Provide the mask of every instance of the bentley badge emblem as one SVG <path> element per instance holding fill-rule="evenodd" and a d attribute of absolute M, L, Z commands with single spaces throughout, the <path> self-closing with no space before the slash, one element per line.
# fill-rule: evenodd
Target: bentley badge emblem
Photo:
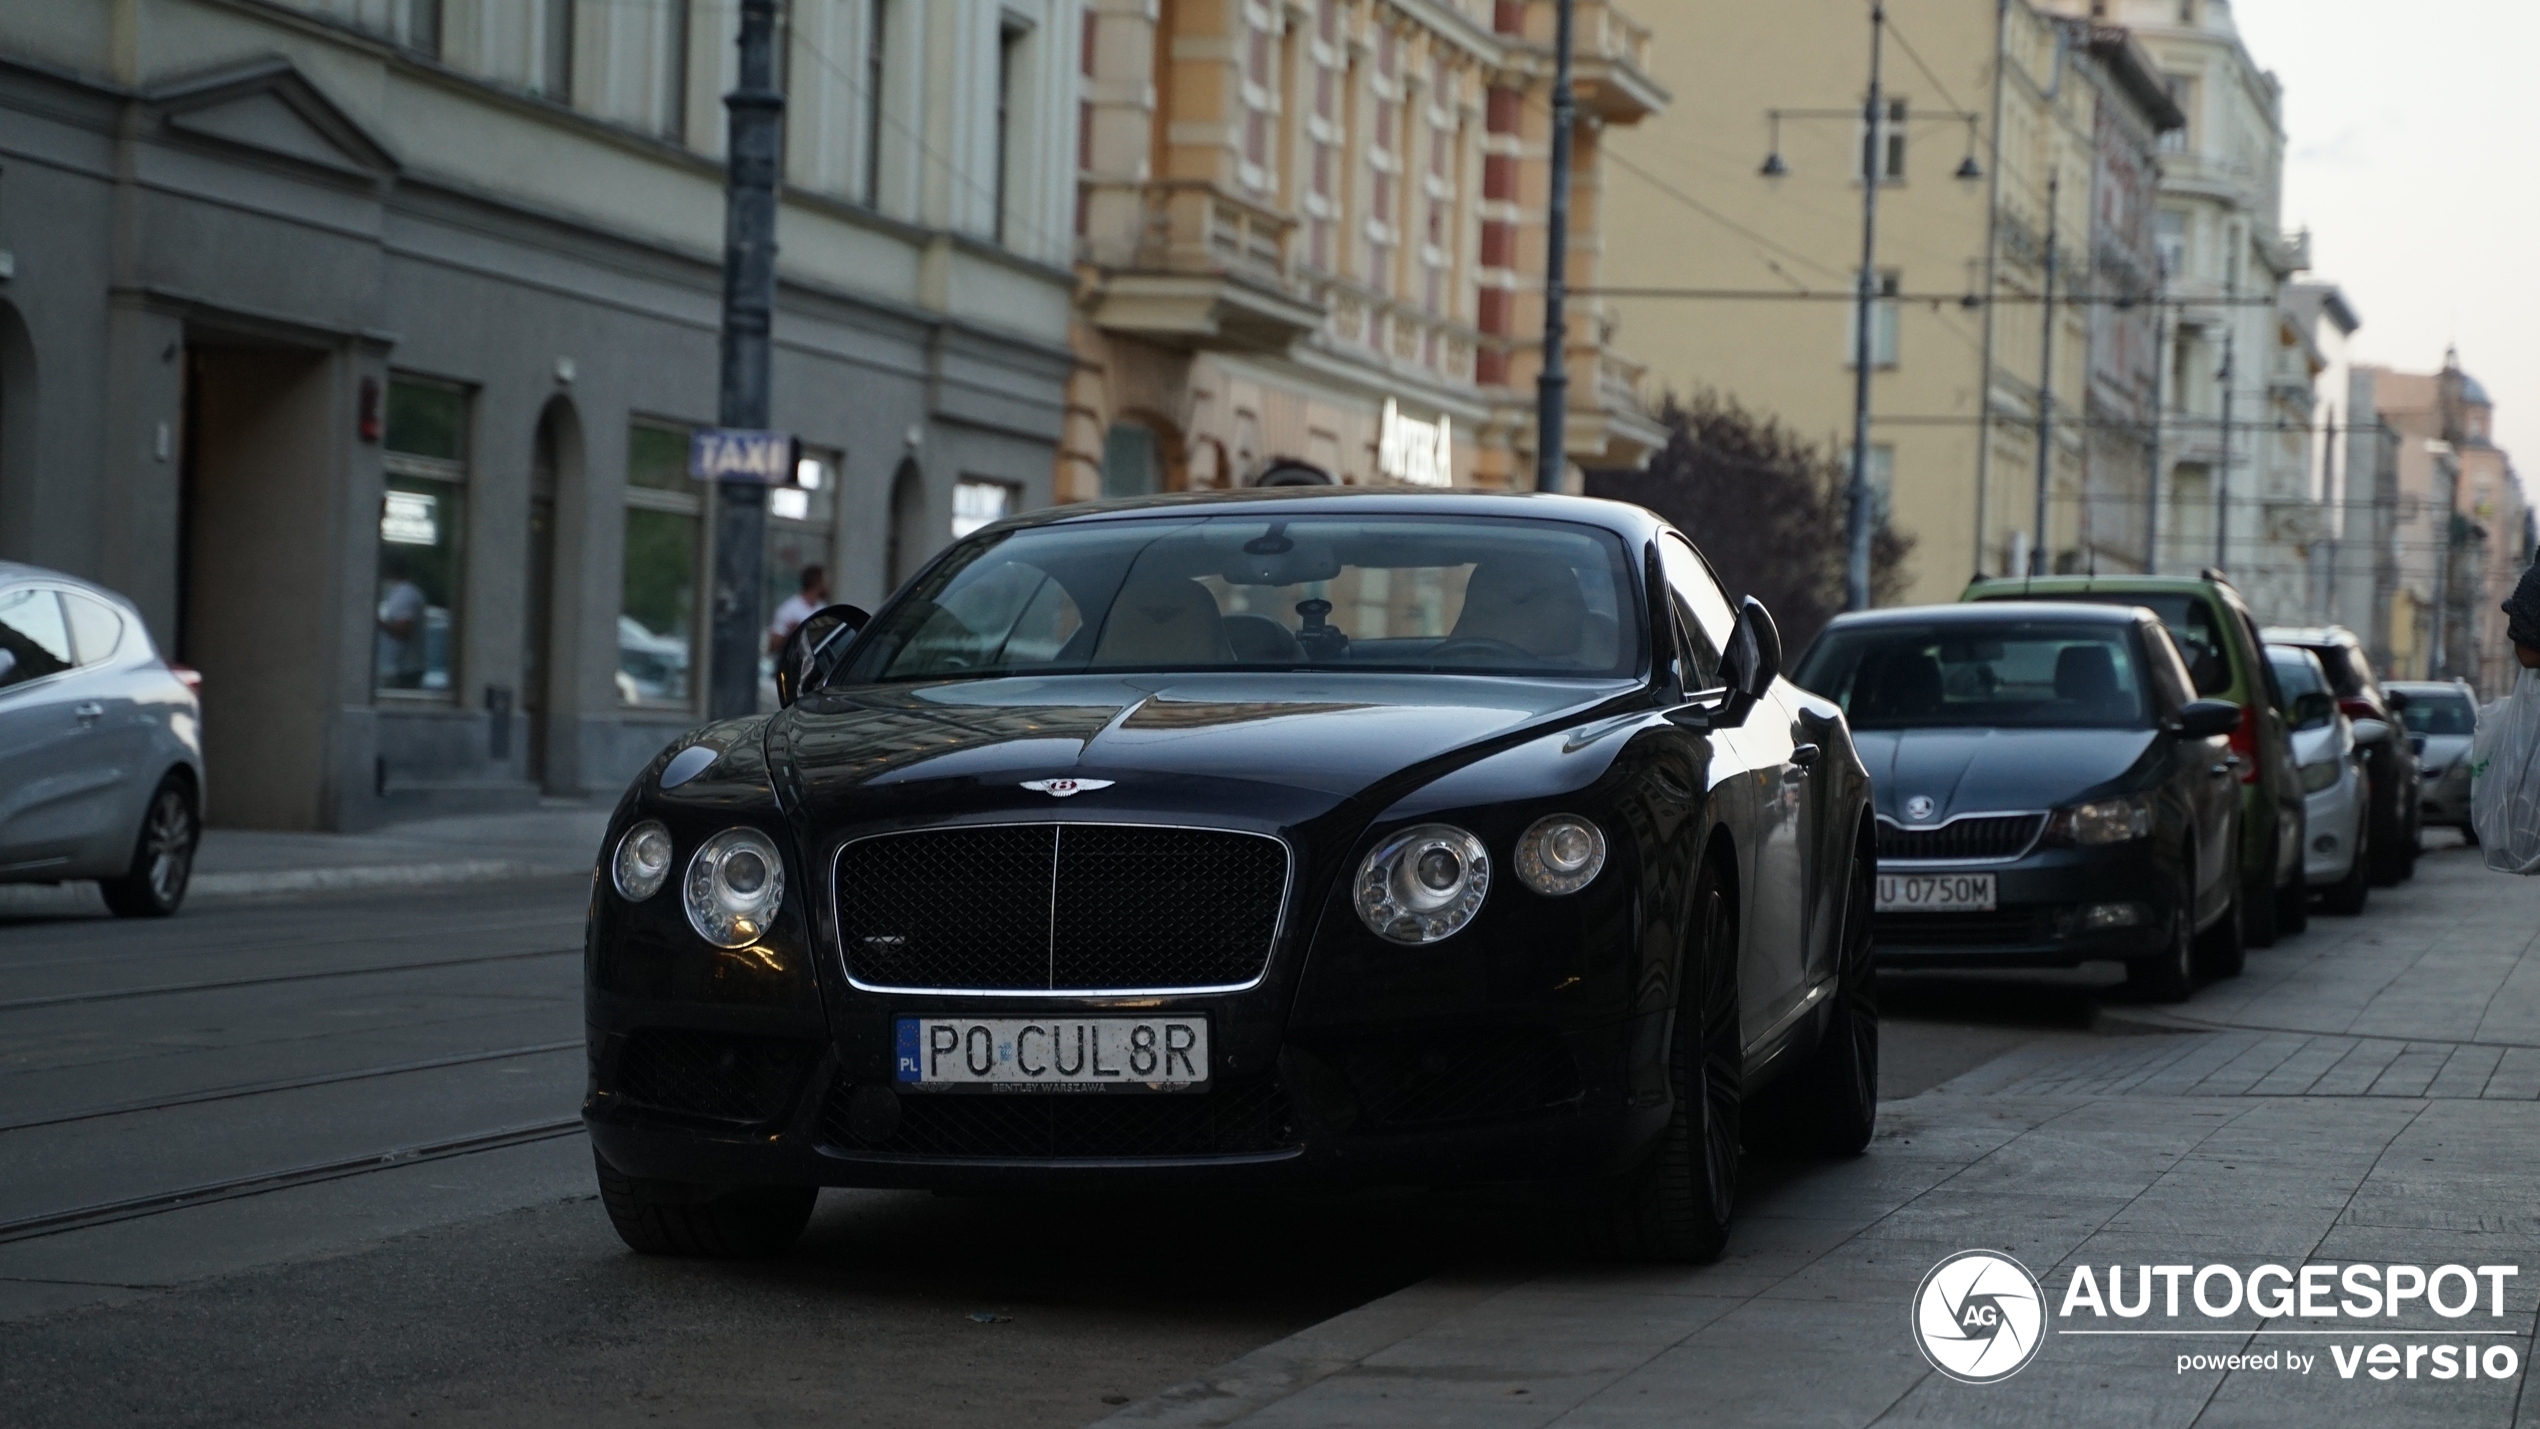
<path fill-rule="evenodd" d="M 1935 802 L 1928 796 L 1917 795 L 1907 799 L 1904 805 L 1904 813 L 1909 821 L 1919 823 L 1928 821 L 1935 812 Z"/>
<path fill-rule="evenodd" d="M 1082 792 L 1112 787 L 1114 780 L 1061 778 L 1043 780 L 1025 781 L 1019 786 L 1029 790 L 1045 793 L 1055 798 L 1066 798 Z"/>

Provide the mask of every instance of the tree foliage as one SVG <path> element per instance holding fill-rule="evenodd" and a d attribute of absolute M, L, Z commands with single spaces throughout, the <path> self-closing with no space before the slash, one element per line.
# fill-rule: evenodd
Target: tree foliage
<path fill-rule="evenodd" d="M 1706 390 L 1683 402 L 1670 397 L 1659 414 L 1670 435 L 1666 446 L 1641 470 L 1591 470 L 1586 475 L 1587 494 L 1641 505 L 1661 515 L 1689 536 L 1716 568 L 1732 599 L 1754 594 L 1771 610 L 1792 658 L 1843 608 L 1848 473 L 1835 457 L 1770 417 L 1748 411 L 1727 395 Z M 1902 592 L 1911 539 L 1896 533 L 1883 517 L 1873 536 L 1872 602 L 1890 603 Z"/>

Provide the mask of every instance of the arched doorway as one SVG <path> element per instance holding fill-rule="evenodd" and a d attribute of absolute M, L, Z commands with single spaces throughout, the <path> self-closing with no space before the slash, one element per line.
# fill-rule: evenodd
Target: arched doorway
<path fill-rule="evenodd" d="M 893 477 L 890 500 L 891 515 L 886 566 L 890 591 L 894 592 L 914 574 L 941 544 L 933 539 L 927 519 L 928 503 L 923 474 L 914 459 L 904 459 Z"/>
<path fill-rule="evenodd" d="M 36 469 L 38 401 L 35 356 L 30 334 L 16 308 L 0 300 L 0 555 L 22 558 L 26 555 Z"/>
<path fill-rule="evenodd" d="M 553 777 L 566 772 L 551 746 L 559 724 L 556 715 L 572 706 L 572 659 L 558 657 L 571 648 L 569 620 L 561 619 L 556 608 L 559 506 L 560 491 L 580 488 L 584 449 L 581 423 L 568 397 L 553 397 L 541 411 L 533 442 L 529 502 L 524 602 L 522 706 L 527 725 L 524 770 L 527 779 L 553 791 L 572 780 Z"/>

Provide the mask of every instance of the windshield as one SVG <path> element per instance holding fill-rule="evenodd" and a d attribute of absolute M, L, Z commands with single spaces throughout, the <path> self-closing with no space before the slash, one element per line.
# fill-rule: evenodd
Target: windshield
<path fill-rule="evenodd" d="M 2288 700 L 2297 700 L 2305 694 L 2329 695 L 2324 674 L 2315 657 L 2307 650 L 2271 645 L 2266 652 Z"/>
<path fill-rule="evenodd" d="M 1843 707 L 1856 730 L 1961 727 L 2038 728 L 2095 727 L 2146 728 L 2151 722 L 2142 669 L 2130 631 L 2124 626 L 2017 622 L 1988 625 L 1952 622 L 1927 626 L 1877 624 L 1829 630 L 1806 654 L 1794 681 Z"/>
<path fill-rule="evenodd" d="M 1585 526 L 1508 518 L 1187 516 L 1027 528 L 986 535 L 958 549 L 856 641 L 834 684 L 1118 671 L 1338 669 L 1568 677 L 1634 677 L 1643 666 L 1643 641 L 1624 543 L 1611 533 Z"/>
<path fill-rule="evenodd" d="M 2410 691 L 2408 695 L 2408 703 L 2401 716 L 2411 734 L 2471 736 L 2475 731 L 2476 713 L 2470 699 L 2453 693 L 2423 693 Z"/>

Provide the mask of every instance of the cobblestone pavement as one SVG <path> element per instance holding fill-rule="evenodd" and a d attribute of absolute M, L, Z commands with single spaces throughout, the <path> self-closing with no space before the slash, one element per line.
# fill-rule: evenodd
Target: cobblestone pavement
<path fill-rule="evenodd" d="M 2487 874 L 2466 849 L 2429 854 L 2413 884 L 2379 892 L 2363 918 L 2322 919 L 2178 1009 L 2110 1008 L 2097 1032 L 2053 1031 L 1920 1095 L 1887 1104 L 1870 1154 L 1842 1164 L 1749 1165 L 1745 1210 L 1723 1261 L 1700 1270 L 1564 1267 L 1542 1273 L 1438 1277 L 1288 1339 L 1106 1421 L 1117 1425 L 1377 1426 L 1414 1425 L 2296 1424 L 2340 1415 L 2364 1423 L 2463 1426 L 2540 1422 L 2523 1404 L 2540 1270 L 2540 883 Z M 2055 1310 L 2078 1268 L 2152 1264 L 2518 1266 L 2495 1316 L 2483 1298 L 2469 1318 L 2294 1319 L 2049 1317 L 2037 1357 L 2008 1381 L 1970 1386 L 1937 1373 L 1909 1332 L 1909 1304 L 1935 1263 L 1971 1247 L 2008 1252 L 2037 1273 Z M 2437 1378 L 2422 1355 L 2379 1380 L 2360 1357 L 2382 1342 L 2509 1350 L 2516 1367 L 2501 1378 Z M 2196 1368 L 2187 1358 L 2250 1354 L 2256 1367 Z M 1969 979 L 1970 1006 L 1999 997 L 1994 986 Z M 1947 988 L 1917 990 L 1917 1006 L 1947 1005 Z"/>

